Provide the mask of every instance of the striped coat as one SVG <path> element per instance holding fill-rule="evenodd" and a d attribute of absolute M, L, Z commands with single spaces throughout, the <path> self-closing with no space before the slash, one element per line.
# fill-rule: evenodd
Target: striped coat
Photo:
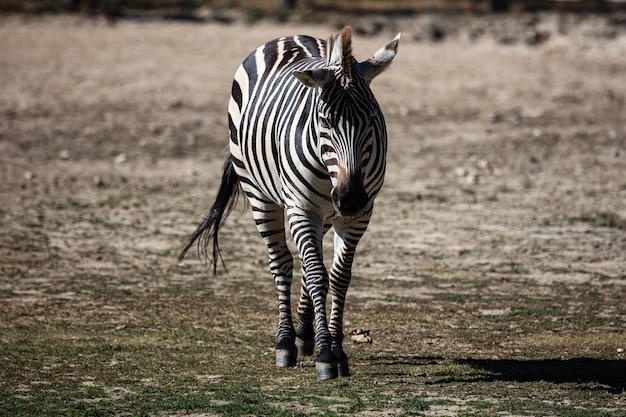
<path fill-rule="evenodd" d="M 276 365 L 293 366 L 298 355 L 313 354 L 313 341 L 317 347 L 316 366 L 319 380 L 349 375 L 347 359 L 342 347 L 343 333 L 343 309 L 357 243 L 367 228 L 376 196 L 384 181 L 387 136 L 383 114 L 369 86 L 370 82 L 392 62 L 397 50 L 399 35 L 368 60 L 359 63 L 352 57 L 350 28 L 346 27 L 337 35 L 325 40 L 304 36 L 285 37 L 269 42 L 252 52 L 243 62 L 235 74 L 228 111 L 230 134 L 230 154 L 224 167 L 222 182 L 214 205 L 188 240 L 180 259 L 199 236 L 207 246 L 212 239 L 214 268 L 219 254 L 218 237 L 219 228 L 233 206 L 238 191 L 242 190 L 250 201 L 256 225 L 268 248 L 271 272 L 277 285 L 279 308 L 276 354 Z M 298 312 L 299 323 L 296 329 L 292 321 L 290 294 L 294 259 L 286 244 L 285 218 L 302 260 L 303 277 Z M 333 265 L 328 272 L 322 258 L 322 238 L 332 226 L 335 232 Z M 329 289 L 332 295 L 332 308 L 330 320 L 326 316 L 326 300 Z"/>

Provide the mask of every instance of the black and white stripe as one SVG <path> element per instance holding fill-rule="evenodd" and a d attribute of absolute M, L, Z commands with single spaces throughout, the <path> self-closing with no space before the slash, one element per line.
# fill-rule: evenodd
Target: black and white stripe
<path fill-rule="evenodd" d="M 298 354 L 313 354 L 313 341 L 318 349 L 316 364 L 319 380 L 349 375 L 347 358 L 342 348 L 344 304 L 356 247 L 368 225 L 374 202 L 384 180 L 387 139 L 385 123 L 381 110 L 369 86 L 370 82 L 391 63 L 397 51 L 399 35 L 368 60 L 359 63 L 351 56 L 351 30 L 347 27 L 327 41 L 306 36 L 285 37 L 269 42 L 252 52 L 243 62 L 235 74 L 228 111 L 230 132 L 230 155 L 225 165 L 222 182 L 216 202 L 187 242 L 180 259 L 199 236 L 207 245 L 212 238 L 214 267 L 219 254 L 218 229 L 232 207 L 238 183 L 250 202 L 257 227 L 268 248 L 271 271 L 277 286 L 279 306 L 276 358 L 277 366 L 294 366 Z M 292 323 L 290 294 L 294 261 L 286 243 L 285 218 L 302 262 L 303 279 L 300 299 L 297 308 L 299 322 L 297 330 Z M 329 273 L 322 260 L 322 238 L 330 228 L 334 229 L 334 259 Z M 333 296 L 330 320 L 326 316 L 326 300 L 329 290 Z"/>

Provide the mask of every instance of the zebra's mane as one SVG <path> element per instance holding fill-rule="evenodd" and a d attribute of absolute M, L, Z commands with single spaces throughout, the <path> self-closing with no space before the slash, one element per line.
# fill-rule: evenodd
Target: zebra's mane
<path fill-rule="evenodd" d="M 327 43 L 327 66 L 331 68 L 334 67 L 341 67 L 341 74 L 348 79 L 348 81 L 352 80 L 352 70 L 353 62 L 351 40 L 351 30 L 350 26 L 345 26 L 339 33 L 330 37 Z"/>

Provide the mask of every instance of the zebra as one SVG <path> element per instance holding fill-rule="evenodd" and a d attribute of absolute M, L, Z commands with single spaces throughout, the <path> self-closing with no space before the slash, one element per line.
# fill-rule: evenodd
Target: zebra
<path fill-rule="evenodd" d="M 338 33 L 325 40 L 303 35 L 280 38 L 269 42 L 250 53 L 235 73 L 228 109 L 229 135 L 229 154 L 223 167 L 222 178 L 214 204 L 187 240 L 179 256 L 180 263 L 194 242 L 199 239 L 198 247 L 212 263 L 215 275 L 220 254 L 218 235 L 220 228 L 234 207 L 241 191 L 249 201 L 257 228 L 267 246 L 270 270 L 277 288 L 279 313 L 275 354 L 277 367 L 295 367 L 297 356 L 313 356 L 315 345 L 318 351 L 315 361 L 317 379 L 322 380 L 349 375 L 348 359 L 342 347 L 344 306 L 357 244 L 367 228 L 373 211 L 374 200 L 382 186 L 386 167 L 387 135 L 383 114 L 370 88 L 370 82 L 390 65 L 397 52 L 400 34 L 366 61 L 358 62 L 352 55 L 352 36 L 350 27 L 346 26 Z M 302 281 L 297 312 L 299 321 L 296 329 L 293 324 L 290 298 L 293 268 L 293 258 L 286 240 L 287 225 L 299 253 L 302 267 Z M 334 230 L 334 255 L 330 272 L 323 264 L 322 238 L 332 226 Z M 331 319 L 327 319 L 326 302 L 329 289 L 332 297 Z M 212 240 L 212 254 L 208 249 Z"/>

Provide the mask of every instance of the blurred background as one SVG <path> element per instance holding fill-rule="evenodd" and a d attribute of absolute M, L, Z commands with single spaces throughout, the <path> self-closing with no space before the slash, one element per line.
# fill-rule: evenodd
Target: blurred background
<path fill-rule="evenodd" d="M 595 11 L 606 12 L 626 9 L 626 1 L 622 0 L 0 0 L 0 11 L 36 13 L 53 12 L 78 12 L 93 15 L 104 15 L 111 18 L 160 16 L 201 21 L 214 19 L 223 20 L 233 19 L 235 15 L 227 13 L 236 10 L 245 14 L 246 18 L 253 20 L 269 15 L 284 19 L 288 18 L 291 13 L 309 14 L 313 19 L 317 14 L 332 11 L 359 13 L 369 12 L 384 13 L 449 12 L 514 12 L 547 10 L 570 11 Z"/>

